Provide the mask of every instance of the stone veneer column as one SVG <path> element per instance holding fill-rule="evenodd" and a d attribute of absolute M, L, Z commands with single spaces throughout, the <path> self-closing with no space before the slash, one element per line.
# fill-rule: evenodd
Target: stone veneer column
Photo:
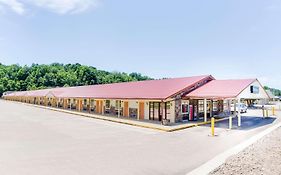
<path fill-rule="evenodd" d="M 181 110 L 181 97 L 179 96 L 177 96 L 175 100 L 175 122 L 181 122 L 182 121 Z"/>

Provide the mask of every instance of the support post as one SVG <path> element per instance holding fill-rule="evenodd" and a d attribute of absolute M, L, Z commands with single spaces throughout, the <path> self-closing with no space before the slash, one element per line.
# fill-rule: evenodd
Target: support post
<path fill-rule="evenodd" d="M 117 107 L 118 105 L 118 118 L 120 118 L 120 108 L 121 104 L 120 106 L 121 100 L 116 101 L 118 102 Z"/>
<path fill-rule="evenodd" d="M 242 126 L 241 125 L 241 100 L 239 97 L 238 102 L 238 127 Z"/>
<path fill-rule="evenodd" d="M 89 104 L 88 105 L 89 109 L 88 110 L 89 113 L 91 113 L 91 99 L 89 97 L 88 102 Z"/>
<path fill-rule="evenodd" d="M 101 114 L 104 115 L 104 100 L 101 100 L 101 105 L 100 103 L 101 107 Z"/>
<path fill-rule="evenodd" d="M 210 118 L 214 117 L 213 116 L 213 100 L 211 100 L 210 103 Z"/>
<path fill-rule="evenodd" d="M 75 107 L 78 112 L 79 108 L 79 104 L 78 99 L 75 99 L 75 103 L 73 104 L 77 105 Z"/>
<path fill-rule="evenodd" d="M 161 121 L 162 123 L 165 118 L 166 120 L 165 116 L 166 118 L 165 107 L 165 103 L 162 101 L 160 104 L 161 113 L 162 117 Z M 189 110 L 189 109 L 188 108 L 188 110 Z"/>
<path fill-rule="evenodd" d="M 81 111 L 81 99 L 78 98 L 77 101 L 78 111 Z"/>
<path fill-rule="evenodd" d="M 234 117 L 238 116 L 237 115 L 237 100 L 235 98 L 234 103 Z"/>
<path fill-rule="evenodd" d="M 138 121 L 140 118 L 140 101 L 138 101 L 138 106 L 137 119 Z"/>
<path fill-rule="evenodd" d="M 275 107 L 272 107 L 272 115 L 275 116 Z"/>
<path fill-rule="evenodd" d="M 233 129 L 232 128 L 232 116 L 229 116 L 229 130 Z"/>
<path fill-rule="evenodd" d="M 215 120 L 213 116 L 211 119 L 211 136 L 215 136 L 215 131 L 214 130 L 215 124 Z"/>
<path fill-rule="evenodd" d="M 120 118 L 120 107 L 118 107 L 118 118 Z"/>
<path fill-rule="evenodd" d="M 230 117 L 231 115 L 231 100 L 228 100 L 228 110 Z"/>
<path fill-rule="evenodd" d="M 207 122 L 207 99 L 204 99 L 204 122 Z"/>
<path fill-rule="evenodd" d="M 44 105 L 47 106 L 48 105 L 47 100 L 46 96 L 45 98 L 44 96 Z"/>

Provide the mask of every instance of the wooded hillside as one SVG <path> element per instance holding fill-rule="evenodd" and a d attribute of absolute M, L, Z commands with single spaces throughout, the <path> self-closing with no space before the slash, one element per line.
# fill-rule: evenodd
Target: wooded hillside
<path fill-rule="evenodd" d="M 0 63 L 0 96 L 2 96 L 3 92 L 10 91 L 19 91 L 39 89 L 54 87 L 75 86 L 101 84 L 121 82 L 138 81 L 151 79 L 150 77 L 144 76 L 138 73 L 130 73 L 130 74 L 119 72 L 110 72 L 102 70 L 99 70 L 94 67 L 77 64 L 64 64 L 54 63 L 49 65 L 45 65 L 33 64 L 31 66 L 9 65 L 4 65 Z"/>

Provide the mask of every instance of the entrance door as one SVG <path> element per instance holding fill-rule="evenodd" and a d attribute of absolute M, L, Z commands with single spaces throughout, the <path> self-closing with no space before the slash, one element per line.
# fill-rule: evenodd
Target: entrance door
<path fill-rule="evenodd" d="M 149 120 L 154 120 L 161 121 L 163 116 L 166 114 L 162 114 L 161 109 L 161 103 L 159 102 L 149 102 Z"/>
<path fill-rule="evenodd" d="M 129 106 L 128 101 L 124 101 L 124 106 L 123 111 L 124 109 L 123 113 L 124 117 L 129 117 Z"/>
<path fill-rule="evenodd" d="M 101 101 L 97 100 L 96 103 L 96 111 L 94 112 L 99 113 L 101 112 L 99 111 L 100 109 L 100 103 L 99 102 Z"/>
<path fill-rule="evenodd" d="M 144 120 L 144 102 L 139 102 L 139 118 L 140 120 Z"/>
<path fill-rule="evenodd" d="M 100 114 L 102 114 L 103 108 L 103 100 L 100 100 Z"/>
<path fill-rule="evenodd" d="M 189 103 L 185 102 L 182 102 L 181 106 L 182 120 L 188 120 L 189 118 Z"/>

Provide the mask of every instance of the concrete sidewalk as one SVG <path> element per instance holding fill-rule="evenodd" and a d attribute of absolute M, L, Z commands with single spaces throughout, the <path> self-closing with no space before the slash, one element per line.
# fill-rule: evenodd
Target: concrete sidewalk
<path fill-rule="evenodd" d="M 174 125 L 166 126 L 156 123 L 151 123 L 147 121 L 132 120 L 132 119 L 119 118 L 111 116 L 105 116 L 91 113 L 81 112 L 73 110 L 69 110 L 58 108 L 33 104 L 24 103 L 18 102 L 14 102 L 17 103 L 40 108 L 45 109 L 62 112 L 81 116 L 86 117 L 103 120 L 113 122 L 129 125 L 146 128 L 163 131 L 168 132 L 172 132 L 194 127 L 208 124 L 212 121 L 208 120 L 207 122 L 199 122 L 201 121 L 195 122 L 191 122 L 178 124 Z M 221 119 L 217 119 L 214 121 L 218 122 L 226 120 L 228 120 L 228 118 L 223 118 Z"/>

